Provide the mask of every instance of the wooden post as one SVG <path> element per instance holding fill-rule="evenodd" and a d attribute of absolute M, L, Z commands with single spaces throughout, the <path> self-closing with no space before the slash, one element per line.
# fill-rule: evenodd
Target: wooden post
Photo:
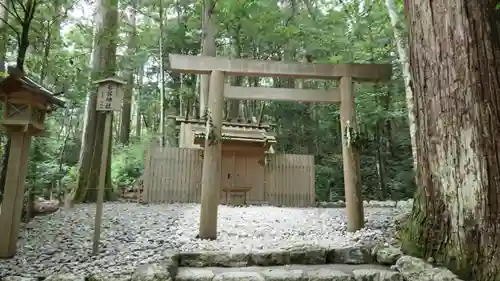
<path fill-rule="evenodd" d="M 103 209 L 103 205 L 106 182 L 107 168 L 107 164 L 111 134 L 112 126 L 112 111 L 104 111 L 105 117 L 105 126 L 103 140 L 103 147 L 102 151 L 100 168 L 98 185 L 98 189 L 95 220 L 92 253 L 95 257 L 99 252 L 99 244 L 100 238 L 102 217 Z"/>
<path fill-rule="evenodd" d="M 126 84 L 124 81 L 116 78 L 107 78 L 93 83 L 100 85 L 98 86 L 97 96 L 96 111 L 101 112 L 105 115 L 104 134 L 103 138 L 101 159 L 98 186 L 98 190 L 96 206 L 96 212 L 94 224 L 94 230 L 92 251 L 92 255 L 98 255 L 99 251 L 99 245 L 103 212 L 103 205 L 106 183 L 108 158 L 110 160 L 109 149 L 111 144 L 112 130 L 113 111 L 120 111 L 122 106 L 123 96 L 122 86 Z"/>
<path fill-rule="evenodd" d="M 224 77 L 224 73 L 220 71 L 213 71 L 210 76 L 208 107 L 208 115 L 204 153 L 202 178 L 201 207 L 199 233 L 198 237 L 202 239 L 217 239 L 217 215 L 220 198 L 221 181 L 221 177 L 222 141 L 221 137 L 223 101 Z"/>
<path fill-rule="evenodd" d="M 352 145 L 353 135 L 358 133 L 357 127 L 353 84 L 352 77 L 342 77 L 340 80 L 341 101 L 340 112 L 341 121 L 342 143 L 344 174 L 345 194 L 346 207 L 348 222 L 346 231 L 353 232 L 364 227 L 364 223 L 363 202 L 361 197 L 360 174 L 359 152 L 356 146 Z"/>
<path fill-rule="evenodd" d="M 5 189 L 0 217 L 0 258 L 10 258 L 15 255 L 17 248 L 16 246 L 19 234 L 21 217 L 24 199 L 25 179 L 27 174 L 29 154 L 31 140 L 31 136 L 26 133 L 18 132 L 10 134 L 11 140 L 10 155 L 8 163 L 5 185 Z"/>

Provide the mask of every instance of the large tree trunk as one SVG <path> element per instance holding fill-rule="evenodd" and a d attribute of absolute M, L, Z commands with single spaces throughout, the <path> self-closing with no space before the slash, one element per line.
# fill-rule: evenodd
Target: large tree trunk
<path fill-rule="evenodd" d="M 164 13 L 163 0 L 159 0 L 159 17 L 160 23 L 159 28 L 160 30 L 159 47 L 160 64 L 159 66 L 160 70 L 159 75 L 160 102 L 161 109 L 160 112 L 160 120 L 159 124 L 160 128 L 160 134 L 161 138 L 160 142 L 161 146 L 165 146 L 167 138 L 166 133 L 166 115 L 167 107 L 165 89 L 165 61 L 164 38 Z"/>
<path fill-rule="evenodd" d="M 7 43 L 8 35 L 8 26 L 5 24 L 8 20 L 8 15 L 9 15 L 7 7 L 9 6 L 9 2 L 6 0 L 0 0 L 0 74 L 5 72 L 6 70 L 5 64 L 6 62 Z"/>
<path fill-rule="evenodd" d="M 418 152 L 417 183 L 419 190 L 413 212 L 403 237 L 405 249 L 424 256 L 432 256 L 438 262 L 443 262 L 465 279 L 482 281 L 497 280 L 500 275 L 500 82 L 500 11 L 495 9 L 498 0 L 463 0 L 447 1 L 409 0 L 406 7 L 409 15 L 410 58 L 416 115 L 416 136 Z"/>
<path fill-rule="evenodd" d="M 22 21 L 21 26 L 22 26 L 20 34 L 18 38 L 18 44 L 16 62 L 16 67 L 24 72 L 24 65 L 28 48 L 30 43 L 29 40 L 29 34 L 31 26 L 31 23 L 34 17 L 37 8 L 38 2 L 34 0 L 27 0 L 25 4 L 18 3 L 22 8 L 24 12 L 24 16 L 22 17 Z"/>
<path fill-rule="evenodd" d="M 94 202 L 96 199 L 99 174 L 105 123 L 105 115 L 96 111 L 97 95 L 92 91 L 87 98 L 86 111 L 86 119 L 82 147 L 77 188 L 72 199 L 78 202 Z M 94 44 L 92 55 L 92 79 L 96 80 L 115 75 L 116 67 L 116 42 L 118 13 L 117 12 L 117 0 L 100 0 L 96 3 L 97 11 L 95 19 L 96 26 Z M 111 182 L 109 177 L 107 177 L 105 199 L 110 199 L 112 195 Z M 110 167 L 110 161 L 108 161 L 108 172 Z"/>
<path fill-rule="evenodd" d="M 216 19 L 215 8 L 217 0 L 204 0 L 203 14 L 202 21 L 202 56 L 216 56 L 216 46 L 215 37 L 217 32 Z M 200 114 L 203 118 L 208 100 L 209 81 L 210 77 L 209 75 L 200 75 Z"/>
<path fill-rule="evenodd" d="M 142 86 L 144 75 L 144 66 L 143 64 L 139 67 L 138 72 L 137 85 L 137 89 L 135 97 L 136 116 L 135 122 L 136 136 L 140 141 L 142 129 L 142 115 L 140 103 L 141 103 L 141 96 Z"/>
<path fill-rule="evenodd" d="M 6 65 L 5 67 L 6 60 L 8 31 L 8 26 L 5 24 L 8 20 L 8 8 L 9 4 L 7 0 L 0 0 L 0 75 L 5 74 L 6 70 Z M 2 165 L 0 172 L 0 194 L 3 194 L 5 182 L 7 167 L 8 160 L 9 156 L 10 144 L 10 138 L 7 134 L 6 140 L 7 139 L 6 145 L 4 147 Z M 3 137 L 1 140 L 3 143 Z"/>
<path fill-rule="evenodd" d="M 136 29 L 136 12 L 137 6 L 133 0 L 131 4 L 129 19 L 130 29 L 131 29 L 129 34 L 127 50 L 129 60 L 129 64 L 127 68 L 127 84 L 124 92 L 123 107 L 121 115 L 120 134 L 120 142 L 123 144 L 129 144 L 130 135 L 132 104 L 132 100 L 134 85 L 134 78 L 136 70 L 136 61 L 134 58 L 134 54 L 137 52 L 136 43 L 137 34 Z"/>
<path fill-rule="evenodd" d="M 66 11 L 63 7 L 63 3 L 59 1 L 55 1 L 52 8 L 59 14 L 46 22 L 46 28 L 45 39 L 43 43 L 43 47 L 42 62 L 40 70 L 40 82 L 42 85 L 49 86 L 54 88 L 57 84 L 57 77 L 51 74 L 50 67 L 51 56 L 53 55 L 52 50 L 56 49 L 55 45 L 61 43 L 61 25 L 65 18 Z"/>
<path fill-rule="evenodd" d="M 282 61 L 287 62 L 291 62 L 295 61 L 295 57 L 297 52 L 297 44 L 295 40 L 294 36 L 290 36 L 287 41 L 283 48 L 283 54 Z M 290 0 L 289 5 L 291 12 L 287 18 L 284 24 L 286 28 L 290 27 L 294 27 L 296 23 L 296 17 L 298 10 L 298 5 L 297 0 Z M 285 88 L 294 88 L 296 87 L 295 83 L 295 79 L 291 78 L 282 78 L 281 80 L 283 81 L 282 86 Z"/>
<path fill-rule="evenodd" d="M 240 35 L 241 25 L 237 25 L 234 29 L 234 34 L 232 40 L 232 48 L 233 58 L 241 58 L 242 52 L 242 47 Z M 228 119 L 231 120 L 236 119 L 244 116 L 240 116 L 240 100 L 230 100 L 229 103 L 230 103 L 228 115 Z M 243 77 L 239 76 L 233 76 L 230 83 L 234 86 L 242 86 Z"/>
<path fill-rule="evenodd" d="M 393 29 L 394 38 L 396 42 L 397 51 L 402 70 L 402 74 L 404 82 L 405 88 L 406 103 L 408 112 L 408 118 L 413 160 L 413 166 L 416 170 L 417 160 L 416 138 L 415 115 L 413 89 L 412 91 L 411 82 L 410 63 L 408 59 L 408 52 L 407 39 L 405 36 L 401 27 L 402 23 L 399 18 L 395 3 L 395 0 L 386 0 L 386 5 Z"/>

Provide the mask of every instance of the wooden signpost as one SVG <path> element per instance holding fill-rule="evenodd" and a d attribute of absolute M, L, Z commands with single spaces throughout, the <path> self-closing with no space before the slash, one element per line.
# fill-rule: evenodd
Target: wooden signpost
<path fill-rule="evenodd" d="M 113 111 L 120 111 L 122 106 L 123 96 L 123 86 L 127 83 L 117 78 L 108 78 L 94 82 L 94 84 L 98 84 L 97 99 L 96 110 L 102 112 L 105 116 L 105 126 L 104 130 L 103 143 L 98 184 L 98 189 L 93 241 L 92 255 L 97 255 L 99 252 L 99 246 L 104 197 L 107 171 L 106 172 L 109 149 L 110 139 L 112 135 L 112 117 Z"/>

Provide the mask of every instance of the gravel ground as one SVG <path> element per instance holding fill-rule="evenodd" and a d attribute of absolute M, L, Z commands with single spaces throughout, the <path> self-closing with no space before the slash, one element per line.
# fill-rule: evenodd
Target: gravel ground
<path fill-rule="evenodd" d="M 314 244 L 337 246 L 346 246 L 366 243 L 389 241 L 393 228 L 393 219 L 400 211 L 394 208 L 365 208 L 365 216 L 367 221 L 366 228 L 356 233 L 346 233 L 346 217 L 344 209 L 304 208 L 286 208 L 255 206 L 247 207 L 235 207 L 219 206 L 219 238 L 215 241 L 199 240 L 195 238 L 197 233 L 200 207 L 196 204 L 140 205 L 132 203 L 111 203 L 105 205 L 101 241 L 101 254 L 97 257 L 91 257 L 92 240 L 95 205 L 80 205 L 71 210 L 61 210 L 51 215 L 36 218 L 24 227 L 17 255 L 10 260 L 0 260 L 0 276 L 14 275 L 44 276 L 58 272 L 62 273 L 71 272 L 77 274 L 107 272 L 116 275 L 129 275 L 138 264 L 151 262 L 160 258 L 165 250 L 174 249 L 185 251 L 208 250 L 245 250 L 287 248 L 291 246 Z"/>

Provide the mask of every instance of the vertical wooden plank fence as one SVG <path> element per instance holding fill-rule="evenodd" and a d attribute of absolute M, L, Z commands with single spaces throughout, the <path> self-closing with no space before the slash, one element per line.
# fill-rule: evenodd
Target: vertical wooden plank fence
<path fill-rule="evenodd" d="M 253 188 L 248 195 L 248 200 L 254 202 L 266 202 L 271 205 L 277 206 L 300 207 L 315 206 L 315 184 L 314 157 L 310 155 L 286 154 L 268 154 L 265 168 L 259 169 L 258 159 L 250 157 L 240 160 L 238 174 L 243 177 L 241 182 L 234 182 L 234 184 L 244 186 L 249 185 Z M 145 152 L 145 167 L 143 179 L 144 188 L 140 201 L 146 203 L 169 203 L 173 202 L 188 203 L 200 203 L 201 187 L 202 165 L 201 150 L 197 148 L 186 148 L 153 146 Z M 221 192 L 221 203 L 225 202 L 225 194 Z M 255 173 L 264 173 L 262 177 Z M 222 177 L 228 177 L 225 173 Z M 251 173 L 247 177 L 246 173 Z"/>
<path fill-rule="evenodd" d="M 148 203 L 160 203 L 173 202 L 190 203 L 199 202 L 201 193 L 201 177 L 202 161 L 200 149 L 192 148 L 187 148 L 159 147 L 155 146 L 150 148 L 146 154 L 144 177 L 144 191 L 142 197 L 142 201 Z"/>
<path fill-rule="evenodd" d="M 314 156 L 310 155 L 282 154 L 269 154 L 266 167 L 265 184 L 265 188 L 266 192 L 265 199 L 270 205 L 281 206 L 300 207 L 313 206 L 315 203 L 315 183 L 314 160 Z"/>

